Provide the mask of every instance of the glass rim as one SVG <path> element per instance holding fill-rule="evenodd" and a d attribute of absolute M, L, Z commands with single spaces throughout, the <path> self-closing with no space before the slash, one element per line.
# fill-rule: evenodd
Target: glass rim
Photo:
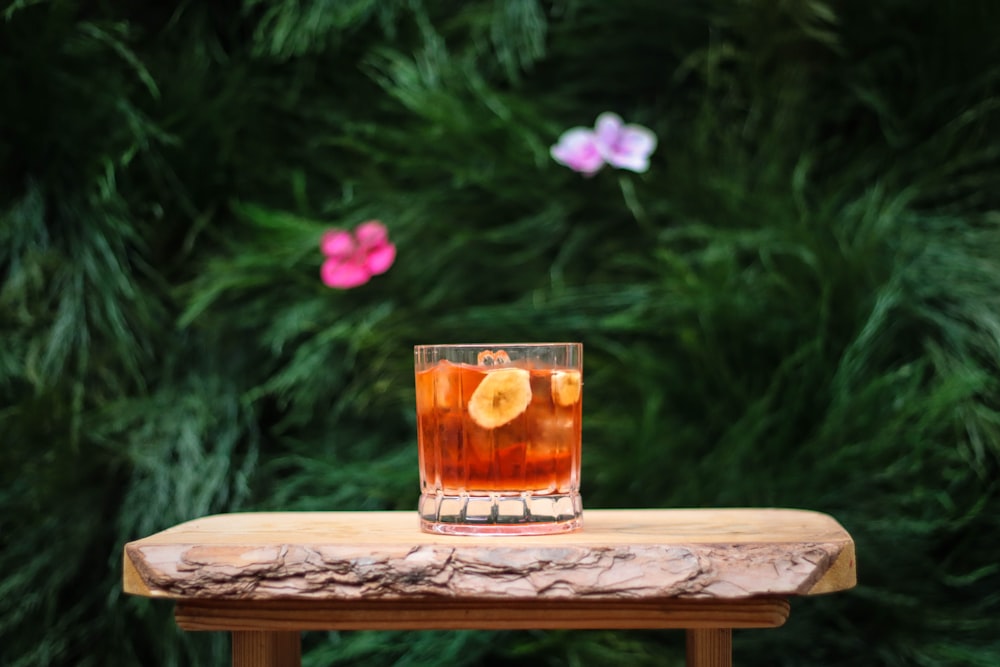
<path fill-rule="evenodd" d="M 459 348 L 463 349 L 476 348 L 485 348 L 504 347 L 513 348 L 570 346 L 582 346 L 583 342 L 571 341 L 563 342 L 495 342 L 473 343 L 460 343 L 420 344 L 414 345 L 414 350 L 438 348 Z"/>

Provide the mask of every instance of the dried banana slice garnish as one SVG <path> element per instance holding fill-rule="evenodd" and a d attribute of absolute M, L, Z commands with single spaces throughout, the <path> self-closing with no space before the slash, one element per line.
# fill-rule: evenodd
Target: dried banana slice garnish
<path fill-rule="evenodd" d="M 531 402 L 532 395 L 529 370 L 517 368 L 498 368 L 488 372 L 474 391 L 468 403 L 468 412 L 474 422 L 485 429 L 493 429 L 508 423 L 523 413 Z"/>
<path fill-rule="evenodd" d="M 567 371 L 553 371 L 551 379 L 551 389 L 553 401 L 556 405 L 566 407 L 575 404 L 580 398 L 582 386 L 581 372 L 573 370 Z"/>

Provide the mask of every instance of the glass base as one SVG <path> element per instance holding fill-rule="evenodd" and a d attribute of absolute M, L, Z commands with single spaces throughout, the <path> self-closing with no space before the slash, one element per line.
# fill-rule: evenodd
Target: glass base
<path fill-rule="evenodd" d="M 582 502 L 580 494 L 575 493 L 536 495 L 529 493 L 506 495 L 497 493 L 449 495 L 441 494 L 423 494 L 420 499 L 419 510 L 422 531 L 433 533 L 455 535 L 540 535 L 575 531 L 582 527 Z"/>

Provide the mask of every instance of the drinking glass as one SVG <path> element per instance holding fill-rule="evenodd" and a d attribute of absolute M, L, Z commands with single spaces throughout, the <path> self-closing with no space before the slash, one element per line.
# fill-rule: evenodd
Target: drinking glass
<path fill-rule="evenodd" d="M 414 349 L 419 465 L 421 492 L 419 511 L 422 531 L 464 535 L 525 535 L 564 532 L 580 529 L 582 518 L 580 482 L 582 402 L 582 343 L 518 343 L 490 344 L 417 345 Z"/>

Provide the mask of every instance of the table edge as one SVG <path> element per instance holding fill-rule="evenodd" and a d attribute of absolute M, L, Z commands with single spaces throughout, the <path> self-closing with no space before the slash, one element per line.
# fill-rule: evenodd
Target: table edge
<path fill-rule="evenodd" d="M 853 539 L 831 515 L 813 510 L 789 508 L 647 508 L 643 509 L 601 509 L 589 510 L 590 514 L 613 516 L 618 513 L 663 514 L 701 512 L 710 513 L 724 511 L 736 514 L 744 513 L 777 512 L 788 514 L 799 513 L 822 517 L 831 527 L 840 530 L 829 539 L 818 542 L 803 540 L 773 541 L 765 543 L 770 545 L 791 544 L 821 544 L 830 546 L 834 561 L 823 574 L 806 589 L 780 593 L 792 596 L 811 596 L 848 590 L 857 584 L 855 547 Z M 125 593 L 152 598 L 180 600 L 205 599 L 187 595 L 175 595 L 157 588 L 143 558 L 142 549 L 196 547 L 197 542 L 180 542 L 169 546 L 146 543 L 147 537 L 126 543 L 123 549 L 123 589 Z M 219 520 L 237 515 L 299 515 L 303 514 L 322 515 L 358 515 L 373 514 L 413 515 L 407 511 L 362 511 L 345 512 L 244 512 L 210 515 L 181 523 L 148 537 L 161 536 L 179 531 L 194 523 Z M 470 551 L 504 545 L 504 537 L 493 537 L 487 542 L 470 542 L 461 537 L 442 536 L 442 540 L 420 546 L 470 547 Z M 725 548 L 725 542 L 704 542 L 680 540 L 667 546 L 688 547 L 710 546 L 720 549 Z M 350 547 L 362 550 L 367 545 L 362 539 Z M 547 543 L 554 548 L 563 548 L 573 543 Z M 246 546 L 254 545 L 251 537 Z M 314 544 L 305 540 L 302 544 Z M 291 599 L 304 599 L 300 596 Z"/>

